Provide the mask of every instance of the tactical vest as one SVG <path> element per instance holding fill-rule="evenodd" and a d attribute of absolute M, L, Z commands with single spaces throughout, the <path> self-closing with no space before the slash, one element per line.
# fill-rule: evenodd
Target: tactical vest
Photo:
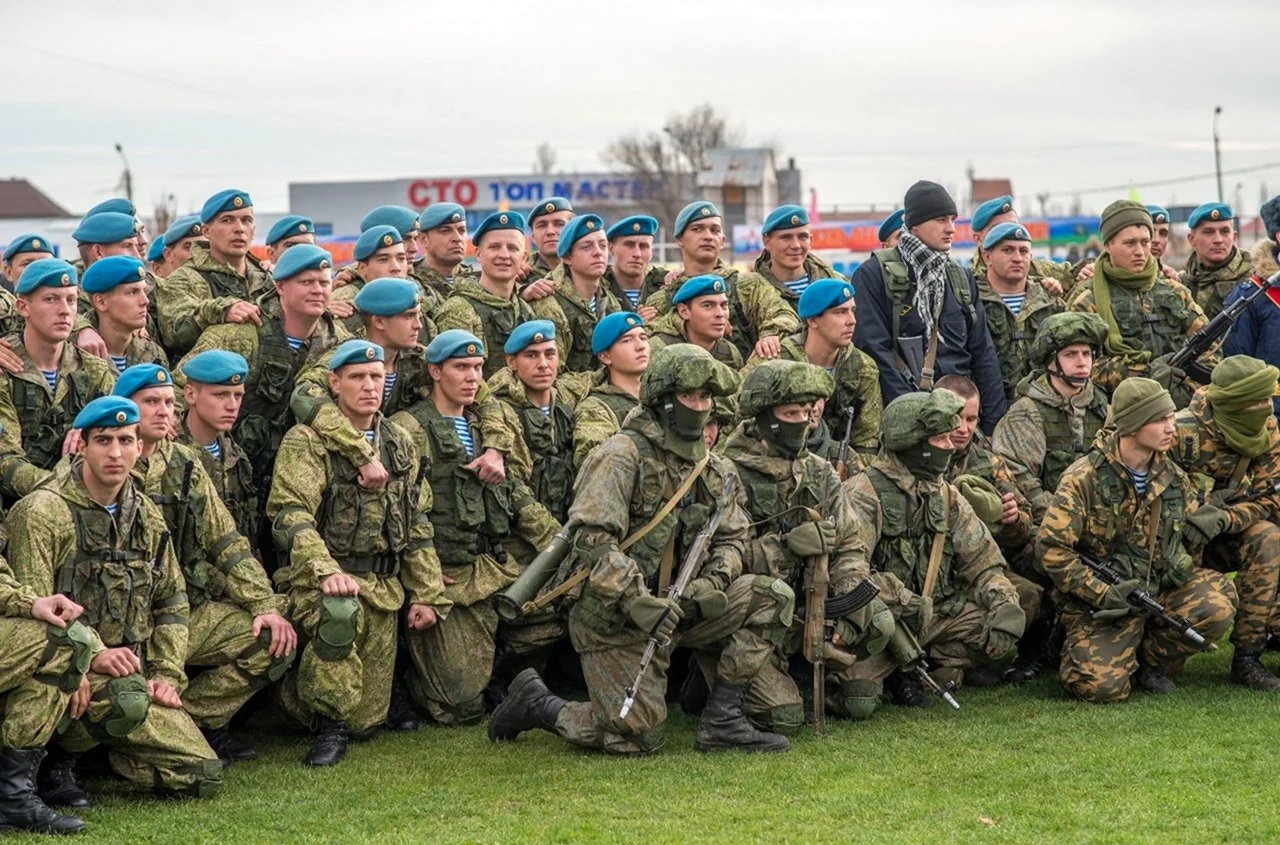
<path fill-rule="evenodd" d="M 176 450 L 170 450 L 165 468 L 159 480 L 159 489 L 148 486 L 145 494 L 162 510 L 175 555 L 187 585 L 188 599 L 192 609 L 211 598 L 220 598 L 225 579 L 208 561 L 199 536 L 207 503 L 203 494 L 192 487 L 189 475 L 185 487 L 183 481 L 187 466 L 194 463 Z M 140 465 L 139 472 L 146 472 Z M 152 460 L 159 459 L 154 454 Z"/>
<path fill-rule="evenodd" d="M 1092 400 L 1083 411 L 1083 436 L 1079 439 L 1073 434 L 1067 410 L 1036 401 L 1036 407 L 1042 421 L 1046 448 L 1040 478 L 1042 488 L 1051 493 L 1056 490 L 1062 475 L 1071 464 L 1089 450 L 1106 419 L 1108 404 L 1102 389 L 1094 387 Z"/>
<path fill-rule="evenodd" d="M 839 426 L 839 436 L 843 437 L 843 431 L 845 423 L 844 410 L 853 407 L 855 419 L 865 403 L 865 399 L 856 391 L 862 372 L 862 357 L 855 348 L 850 348 L 842 357 L 838 356 L 837 362 L 831 374 L 835 383 L 835 391 L 831 399 L 825 403 L 823 418 L 834 427 Z M 792 360 L 809 363 L 804 350 L 805 332 L 789 335 L 784 342 L 784 352 Z M 787 345 L 793 346 L 789 351 L 785 349 Z"/>
<path fill-rule="evenodd" d="M 630 412 L 639 405 L 638 399 L 611 392 L 593 392 L 588 395 L 601 401 L 612 412 L 616 419 L 617 426 L 621 428 L 622 423 Z"/>
<path fill-rule="evenodd" d="M 1012 400 L 1016 395 L 1016 385 L 1032 371 L 1031 346 L 1039 326 L 1050 316 L 1064 310 L 1063 306 L 1050 302 L 1042 302 L 1033 310 L 1023 309 L 1017 316 L 998 298 L 984 300 L 986 323 L 996 351 L 1006 397 Z"/>
<path fill-rule="evenodd" d="M 572 410 L 560 401 L 552 404 L 549 418 L 540 408 L 526 405 L 515 410 L 521 425 L 524 439 L 532 456 L 533 466 L 529 486 L 536 500 L 543 503 L 559 523 L 564 524 L 571 501 L 574 478 L 573 463 L 573 440 L 575 420 Z"/>
<path fill-rule="evenodd" d="M 153 616 L 153 595 L 160 572 L 159 557 L 151 553 L 143 520 L 136 514 L 129 535 L 118 537 L 114 518 L 101 507 L 85 507 L 67 501 L 75 526 L 76 546 L 70 557 L 61 564 L 57 572 L 57 590 L 85 608 L 81 621 L 95 629 L 107 647 L 137 647 L 147 641 L 157 620 Z"/>
<path fill-rule="evenodd" d="M 282 320 L 268 318 L 257 329 L 258 348 L 253 360 L 249 362 L 249 374 L 241 410 L 232 434 L 245 452 L 253 468 L 255 481 L 260 482 L 270 476 L 270 468 L 284 435 L 293 422 L 289 402 L 298 372 L 307 357 L 303 348 L 295 352 L 290 346 L 284 332 Z M 265 495 L 266 491 L 259 483 L 259 493 Z"/>
<path fill-rule="evenodd" d="M 227 437 L 220 440 L 221 456 L 215 457 L 198 444 L 192 446 L 199 451 L 202 464 L 213 481 L 216 489 L 235 522 L 238 532 L 248 540 L 251 546 L 256 546 L 260 524 L 260 513 L 257 489 L 254 483 L 251 463 L 242 453 L 233 458 L 228 452 L 234 445 Z"/>
<path fill-rule="evenodd" d="M 503 541 L 511 533 L 512 519 L 529 501 L 513 501 L 514 483 L 510 477 L 494 485 L 482 483 L 473 471 L 462 469 L 472 460 L 450 421 L 444 419 L 430 401 L 416 403 L 409 412 L 426 432 L 431 456 L 428 476 L 433 494 L 431 521 L 435 529 L 434 544 L 442 564 L 456 566 L 473 563 L 478 554 L 489 554 L 500 563 L 505 563 L 507 554 Z M 468 417 L 475 453 L 480 454 L 483 450 L 480 428 Z"/>
<path fill-rule="evenodd" d="M 51 470 L 62 457 L 62 444 L 72 422 L 86 404 L 100 395 L 93 387 L 89 373 L 82 368 L 60 375 L 59 380 L 65 380 L 67 388 L 63 401 L 59 404 L 53 403 L 53 394 L 44 386 L 10 376 L 12 400 L 21 430 L 22 447 L 30 463 L 42 469 Z M 10 337 L 9 341 L 16 344 L 20 340 Z"/>
<path fill-rule="evenodd" d="M 815 465 L 816 461 L 804 460 L 801 478 L 784 501 L 780 493 L 779 481 L 770 476 L 740 463 L 735 463 L 747 500 L 747 507 L 752 523 L 756 523 L 753 543 L 760 544 L 768 540 L 773 547 L 782 551 L 782 558 L 774 562 L 781 565 L 777 571 L 755 573 L 782 578 L 795 590 L 800 587 L 804 572 L 804 561 L 796 558 L 785 548 L 785 537 L 795 526 L 809 521 L 808 515 L 798 508 L 808 507 L 822 512 L 826 510 L 824 475 L 818 469 L 826 469 L 825 464 Z M 797 596 L 804 595 L 801 589 L 796 591 Z"/>
<path fill-rule="evenodd" d="M 1154 287 L 1147 293 L 1134 292 L 1118 285 L 1110 285 L 1113 315 L 1123 338 L 1137 348 L 1149 350 L 1153 358 L 1175 352 L 1186 342 L 1187 334 L 1184 328 L 1191 320 L 1191 312 L 1167 281 L 1158 278 Z M 1153 306 L 1150 314 L 1144 313 L 1143 301 L 1151 302 Z"/>
<path fill-rule="evenodd" d="M 248 278 L 221 270 L 194 268 L 210 288 L 212 298 L 220 298 L 229 297 L 249 301 L 250 295 Z"/>
<path fill-rule="evenodd" d="M 898 339 L 898 320 L 913 304 L 910 294 L 911 286 L 910 272 L 897 247 L 875 250 L 872 254 L 881 267 L 884 286 L 893 306 L 892 339 L 895 349 Z M 968 316 L 971 323 L 976 323 L 977 313 L 968 277 L 963 269 L 953 261 L 947 261 L 946 276 L 954 297 L 961 308 Z"/>
<path fill-rule="evenodd" d="M 1132 515 L 1122 514 L 1121 505 L 1126 498 L 1136 497 L 1133 481 L 1126 473 L 1122 476 L 1103 452 L 1096 449 L 1088 453 L 1088 461 L 1095 470 L 1099 502 L 1110 511 L 1102 533 L 1089 531 L 1102 544 L 1107 546 L 1107 557 L 1114 561 L 1124 579 L 1134 578 L 1153 584 L 1151 576 L 1163 571 L 1165 563 L 1181 542 L 1186 503 L 1182 488 L 1176 484 L 1166 487 L 1161 496 L 1155 560 L 1151 560 L 1146 548 L 1147 534 L 1135 532 Z M 1145 498 L 1136 506 L 1141 509 L 1148 507 L 1149 503 Z"/>
<path fill-rule="evenodd" d="M 535 315 L 528 303 L 517 295 L 513 304 L 499 308 L 477 298 L 466 296 L 467 301 L 479 317 L 483 331 L 481 338 L 485 344 L 486 358 L 484 369 L 486 377 L 505 366 L 505 356 L 504 347 L 511 333 L 521 323 L 535 319 Z"/>
<path fill-rule="evenodd" d="M 946 476 L 949 481 L 966 474 L 980 477 L 989 481 L 994 481 L 994 474 L 992 454 L 974 441 L 966 450 L 962 459 L 959 463 L 953 457 Z"/>
<path fill-rule="evenodd" d="M 330 453 L 331 482 L 324 491 L 316 522 L 318 532 L 324 539 L 330 554 L 346 572 L 360 574 L 367 572 L 390 577 L 398 572 L 400 556 L 411 545 L 410 533 L 415 520 L 420 479 L 419 470 L 412 462 L 412 444 L 406 434 L 384 425 L 380 431 L 380 459 L 389 474 L 388 482 L 382 490 L 368 490 L 359 484 L 359 467 L 335 452 Z"/>
<path fill-rule="evenodd" d="M 965 602 L 964 592 L 955 581 L 953 570 L 954 551 L 948 516 L 944 509 L 944 498 L 940 491 L 926 496 L 921 506 L 914 513 L 908 495 L 878 469 L 870 467 L 865 471 L 878 497 L 882 518 L 881 536 L 872 554 L 871 567 L 874 571 L 891 573 L 900 579 L 907 588 L 916 593 L 922 593 L 935 534 L 941 533 L 945 535 L 942 559 L 932 597 L 935 612 L 944 616 L 954 615 Z"/>
<path fill-rule="evenodd" d="M 597 366 L 596 358 L 592 351 L 592 336 L 599 320 L 611 312 L 609 300 L 601 287 L 595 296 L 597 310 L 595 313 L 570 300 L 558 291 L 554 295 L 568 319 L 571 338 L 571 348 L 564 362 L 565 369 L 569 372 L 588 372 Z"/>

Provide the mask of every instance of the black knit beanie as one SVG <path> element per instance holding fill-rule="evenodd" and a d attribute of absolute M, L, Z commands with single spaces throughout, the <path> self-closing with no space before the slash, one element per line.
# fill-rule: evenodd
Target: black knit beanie
<path fill-rule="evenodd" d="M 908 229 L 921 223 L 940 217 L 959 214 L 954 201 L 942 186 L 933 182 L 922 180 L 912 185 L 906 192 L 903 204 L 905 212 L 904 224 Z"/>

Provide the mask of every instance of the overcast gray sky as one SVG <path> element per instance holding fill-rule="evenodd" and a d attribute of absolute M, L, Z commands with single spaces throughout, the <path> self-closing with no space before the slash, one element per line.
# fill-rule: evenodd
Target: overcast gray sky
<path fill-rule="evenodd" d="M 598 153 L 620 132 L 660 129 L 666 115 L 710 100 L 752 139 L 777 139 L 824 205 L 893 202 L 917 178 L 932 178 L 960 190 L 968 162 L 983 176 L 1009 176 L 1024 207 L 1040 191 L 1066 206 L 1076 190 L 1213 173 L 1212 108 L 1222 105 L 1223 169 L 1253 171 L 1223 177 L 1229 203 L 1239 182 L 1247 211 L 1256 213 L 1261 187 L 1280 193 L 1280 9 L 1274 0 L 1118 2 L 988 2 L 793 0 L 775 4 L 713 0 L 614 4 L 558 0 L 429 0 L 381 2 L 207 0 L 200 3 L 5 1 L 0 20 L 0 176 L 26 176 L 75 213 L 112 194 L 121 168 L 113 146 L 119 141 L 130 159 L 140 207 L 172 192 L 184 212 L 224 186 L 248 189 L 263 210 L 285 210 L 288 182 L 527 173 L 540 141 L 554 144 L 563 170 L 604 170 Z M 1217 197 L 1213 178 L 1139 190 L 1144 201 L 1189 204 Z M 1121 192 L 1083 194 L 1085 207 L 1099 208 Z"/>

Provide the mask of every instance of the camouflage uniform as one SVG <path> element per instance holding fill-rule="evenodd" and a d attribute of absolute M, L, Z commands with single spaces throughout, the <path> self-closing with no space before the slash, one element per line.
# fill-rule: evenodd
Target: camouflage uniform
<path fill-rule="evenodd" d="M 453 287 L 455 280 L 465 279 L 475 281 L 479 277 L 476 269 L 470 265 L 463 263 L 457 269 L 454 276 L 447 278 L 427 265 L 425 260 L 420 260 L 409 267 L 409 277 L 420 284 L 426 297 L 429 291 L 433 292 L 437 301 L 432 313 L 453 293 Z"/>
<path fill-rule="evenodd" d="M 115 380 L 109 364 L 97 357 L 82 351 L 69 341 L 64 343 L 55 390 L 51 392 L 43 375 L 36 366 L 19 337 L 9 337 L 12 350 L 25 364 L 23 372 L 15 374 L 6 371 L 0 379 L 0 492 L 10 499 L 17 499 L 27 494 L 39 483 L 47 478 L 62 455 L 62 444 L 72 422 L 81 409 L 92 400 L 111 391 Z"/>
<path fill-rule="evenodd" d="M 437 328 L 432 318 L 442 303 L 442 297 L 433 288 L 418 282 L 421 294 L 419 303 L 421 311 L 419 342 L 424 346 L 437 335 Z M 352 303 L 353 309 L 355 297 L 369 280 L 364 279 L 352 265 L 343 269 L 349 280 L 342 287 L 334 289 L 331 300 Z M 352 337 L 365 338 L 364 318 L 358 310 L 342 320 L 343 324 Z"/>
<path fill-rule="evenodd" d="M 1190 292 L 1195 301 L 1207 318 L 1211 319 L 1221 311 L 1229 295 L 1242 282 L 1248 281 L 1253 272 L 1250 254 L 1234 246 L 1227 260 L 1217 267 L 1207 267 L 1194 252 L 1189 257 L 1186 267 L 1179 275 L 1179 280 Z"/>
<path fill-rule="evenodd" d="M 1171 628 L 1132 614 L 1113 620 L 1092 618 L 1107 592 L 1107 585 L 1080 561 L 1077 549 L 1112 562 L 1124 578 L 1137 578 L 1167 611 L 1187 619 L 1210 644 L 1224 635 L 1235 613 L 1236 591 L 1221 573 L 1193 568 L 1183 542 L 1184 516 L 1194 493 L 1188 478 L 1164 453 L 1154 455 L 1144 496 L 1139 497 L 1119 456 L 1119 435 L 1112 433 L 1101 438 L 1096 449 L 1074 463 L 1065 471 L 1037 536 L 1037 558 L 1053 581 L 1066 636 L 1059 676 L 1067 693 L 1090 702 L 1118 702 L 1130 696 L 1131 678 L 1140 663 L 1163 672 L 1176 671 L 1196 648 Z M 1188 577 L 1179 587 L 1172 578 L 1174 572 L 1185 572 Z"/>
<path fill-rule="evenodd" d="M 130 337 L 125 349 L 126 368 L 138 364 L 157 364 L 168 369 L 169 363 L 168 357 L 158 343 L 151 339 L 154 335 L 142 336 L 135 334 Z M 96 330 L 99 322 L 97 312 L 93 310 L 87 319 L 88 324 Z M 106 361 L 114 376 L 118 377 L 121 371 L 117 369 L 113 360 L 109 356 Z"/>
<path fill-rule="evenodd" d="M 309 725 L 315 715 L 346 723 L 352 731 L 363 732 L 385 721 L 391 696 L 399 613 L 406 603 L 432 606 L 443 617 L 449 608 L 432 542 L 431 490 L 420 482 L 420 453 L 405 430 L 378 415 L 374 421 L 375 445 L 390 477 L 382 490 L 367 490 L 357 484 L 358 467 L 325 447 L 320 437 L 306 425 L 293 426 L 283 439 L 266 511 L 286 565 L 275 573 L 276 585 L 288 594 L 290 615 L 304 642 L 296 670 L 285 677 L 280 692 L 281 705 L 293 717 Z M 320 585 L 328 578 L 343 571 L 359 584 L 358 597 L 325 597 Z"/>
<path fill-rule="evenodd" d="M 533 308 L 514 291 L 509 300 L 503 300 L 481 286 L 479 280 L 457 279 L 454 283 L 453 292 L 441 307 L 435 318 L 438 331 L 443 332 L 452 329 L 460 329 L 471 333 L 482 341 L 486 350 L 484 374 L 487 379 L 505 365 L 504 345 L 517 325 L 536 318 Z M 557 341 L 563 358 L 563 341 Z"/>
<path fill-rule="evenodd" d="M 530 271 L 520 285 L 527 286 L 532 283 L 547 277 L 555 268 L 551 267 L 535 249 L 529 257 Z M 556 265 L 560 267 L 561 262 Z"/>
<path fill-rule="evenodd" d="M 729 339 L 743 360 L 750 356 L 759 337 L 772 336 L 782 337 L 800 330 L 802 322 L 772 284 L 756 273 L 739 274 L 737 270 L 717 259 L 717 264 L 710 272 L 725 279 L 729 301 L 731 333 Z M 692 277 L 682 272 L 678 277 L 655 293 L 645 304 L 653 307 L 665 318 L 653 321 L 650 326 L 651 334 L 662 333 L 675 334 L 680 322 L 670 303 L 671 298 L 683 283 Z"/>
<path fill-rule="evenodd" d="M 763 250 L 753 264 L 754 274 L 765 280 L 775 289 L 786 304 L 794 311 L 798 311 L 799 294 L 794 292 L 775 277 L 772 271 L 772 258 L 768 250 Z M 823 279 L 832 278 L 847 282 L 847 279 L 819 257 L 811 253 L 804 258 L 803 270 L 810 283 Z"/>
<path fill-rule="evenodd" d="M 430 519 L 435 528 L 435 546 L 444 575 L 453 580 L 443 593 L 453 606 L 446 619 L 427 631 L 408 631 L 408 643 L 415 670 L 409 673 L 409 690 L 415 701 L 441 724 L 466 724 L 484 716 L 483 692 L 490 679 L 499 619 L 491 597 L 511 584 L 520 575 L 520 565 L 509 556 L 505 544 L 509 536 L 516 535 L 538 550 L 549 544 L 560 526 L 514 472 L 503 481 L 492 485 L 482 483 L 474 472 L 462 468 L 472 460 L 450 421 L 444 419 L 428 397 L 393 418 L 409 435 L 417 452 L 429 459 L 428 484 L 423 484 L 424 494 L 431 493 Z M 465 409 L 476 456 L 486 448 L 473 405 Z M 519 630 L 511 633 L 512 647 L 518 652 L 546 644 L 540 640 L 545 631 L 540 630 L 530 635 L 534 642 L 521 642 Z M 547 636 L 559 638 L 558 631 Z"/>
<path fill-rule="evenodd" d="M 637 298 L 633 301 L 618 281 L 612 264 L 606 270 L 601 283 L 614 297 L 620 303 L 626 306 L 627 310 L 634 311 L 638 306 L 646 303 L 664 284 L 668 269 L 658 266 L 650 266 L 646 271 L 639 289 Z"/>
<path fill-rule="evenodd" d="M 221 788 L 221 764 L 186 711 L 149 703 L 146 680 L 165 681 L 181 694 L 187 688 L 184 667 L 188 640 L 188 606 L 183 579 L 171 547 L 166 543 L 164 515 L 129 481 L 118 498 L 119 512 L 114 518 L 90 498 L 82 482 L 83 462 L 76 458 L 60 463 L 51 479 L 16 505 L 8 518 L 9 546 L 17 578 L 40 596 L 59 591 L 86 608 L 80 620 L 95 629 L 105 647 L 130 647 L 143 658 L 143 675 L 116 679 L 89 673 L 92 696 L 88 711 L 62 734 L 60 744 L 75 754 L 102 743 L 108 746 L 113 770 L 140 786 L 207 797 Z"/>
<path fill-rule="evenodd" d="M 158 281 L 156 296 L 161 341 L 171 357 L 178 358 L 195 345 L 205 330 L 224 323 L 226 310 L 238 302 L 255 300 L 260 296 L 274 290 L 273 280 L 253 255 L 247 256 L 247 275 L 241 275 L 228 265 L 215 261 L 209 250 L 199 245 L 193 245 L 190 259 L 167 277 Z"/>
<path fill-rule="evenodd" d="M 531 302 L 534 313 L 540 318 L 550 320 L 556 325 L 556 336 L 562 356 L 562 368 L 569 372 L 588 372 L 599 366 L 592 351 L 592 336 L 597 322 L 606 315 L 623 310 L 619 302 L 601 280 L 591 303 L 584 301 L 575 290 L 566 266 L 563 262 L 546 277 L 556 283 L 553 295 Z"/>
<path fill-rule="evenodd" d="M 1007 399 L 1011 402 L 1017 397 L 1016 386 L 1031 370 L 1031 352 L 1032 342 L 1039 327 L 1048 316 L 1066 311 L 1066 304 L 1061 298 L 1048 293 L 1039 281 L 1028 278 L 1025 291 L 1026 297 L 1019 312 L 1016 316 L 993 289 L 985 275 L 975 277 L 980 298 L 983 302 L 985 319 L 996 353 Z"/>
<path fill-rule="evenodd" d="M 656 320 L 647 326 L 649 333 L 651 356 L 667 346 L 690 343 L 684 322 L 673 312 Z M 737 371 L 743 368 L 743 357 L 737 346 L 728 339 L 722 337 L 716 340 L 710 352 L 713 358 Z"/>
<path fill-rule="evenodd" d="M 17 311 L 15 294 L 6 287 L 0 285 L 0 336 L 21 335 L 25 326 L 25 320 Z"/>
<path fill-rule="evenodd" d="M 639 398 L 610 383 L 607 373 L 602 369 L 595 376 L 594 383 L 586 397 L 575 408 L 576 423 L 574 429 L 573 463 L 575 470 L 580 468 L 588 454 L 597 446 L 619 431 L 627 415 L 639 405 Z"/>
<path fill-rule="evenodd" d="M 260 498 L 253 479 L 253 469 L 244 451 L 229 434 L 219 434 L 216 440 L 220 451 L 217 457 L 202 445 L 195 443 L 184 424 L 176 442 L 189 447 L 199 457 L 201 465 L 212 483 L 215 494 L 225 507 L 234 521 L 237 532 L 248 541 L 255 554 L 261 531 L 260 516 Z"/>
<path fill-rule="evenodd" d="M 1076 280 L 1072 265 L 1047 259 L 1032 259 L 1028 275 L 1028 282 L 1034 281 L 1042 284 L 1042 280 L 1047 278 L 1055 280 L 1061 284 L 1064 296 L 1069 293 Z M 987 267 L 981 256 L 981 250 L 975 250 L 968 267 L 976 280 L 981 280 L 986 278 Z"/>

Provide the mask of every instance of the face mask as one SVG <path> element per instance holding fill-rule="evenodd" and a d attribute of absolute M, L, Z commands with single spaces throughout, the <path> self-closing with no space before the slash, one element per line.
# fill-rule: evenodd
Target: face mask
<path fill-rule="evenodd" d="M 925 439 L 918 443 L 896 454 L 916 479 L 924 481 L 938 481 L 946 471 L 954 451 L 933 446 Z"/>
<path fill-rule="evenodd" d="M 662 406 L 664 419 L 663 424 L 671 433 L 680 439 L 688 441 L 702 441 L 703 433 L 711 414 L 711 409 L 704 411 L 695 411 L 689 408 L 673 396 L 669 396 Z"/>
<path fill-rule="evenodd" d="M 1232 416 L 1238 424 L 1240 428 L 1248 432 L 1259 433 L 1265 429 L 1268 418 L 1272 416 L 1274 412 L 1271 408 L 1258 408 L 1233 413 Z"/>
<path fill-rule="evenodd" d="M 777 419 L 772 409 L 767 409 L 756 416 L 756 425 L 761 439 L 775 448 L 784 455 L 794 460 L 806 447 L 809 435 L 809 425 L 808 421 L 794 422 L 785 422 Z"/>

